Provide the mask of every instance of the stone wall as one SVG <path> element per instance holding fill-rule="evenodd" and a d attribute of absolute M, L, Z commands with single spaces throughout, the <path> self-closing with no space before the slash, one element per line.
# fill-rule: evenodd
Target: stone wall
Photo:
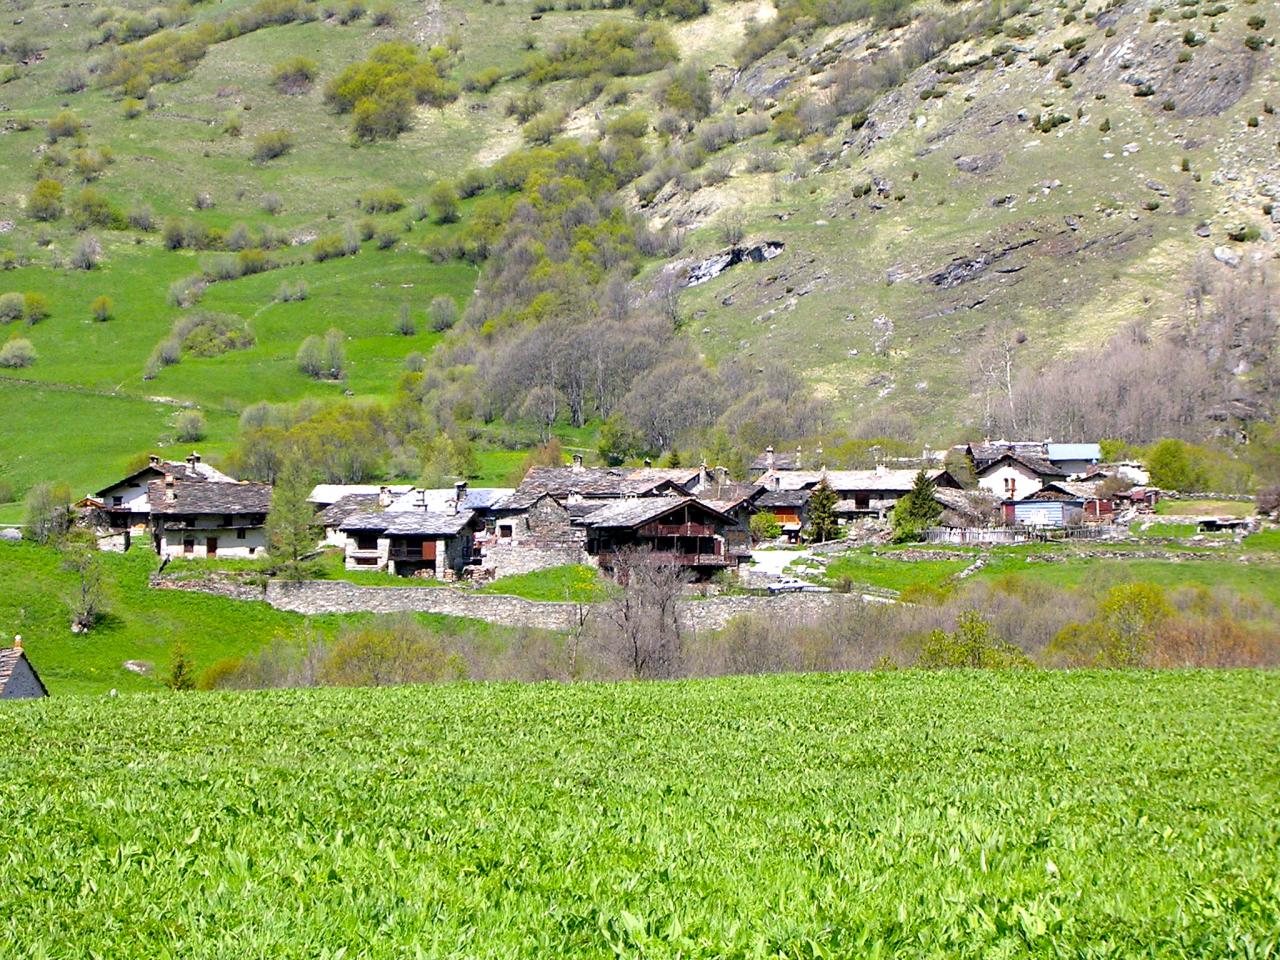
<path fill-rule="evenodd" d="M 579 543 L 538 543 L 526 541 L 521 543 L 507 543 L 497 540 L 490 542 L 483 550 L 483 568 L 492 571 L 495 578 L 532 572 L 565 565 L 591 563 L 591 559 Z"/>
<path fill-rule="evenodd" d="M 243 600 L 264 600 L 275 608 L 309 615 L 331 613 L 373 612 L 378 613 L 415 612 L 440 614 L 475 619 L 504 626 L 562 630 L 577 622 L 580 606 L 574 603 L 531 601 L 523 598 L 447 587 L 382 587 L 360 586 L 344 581 L 270 581 L 264 594 L 259 587 L 211 579 L 171 581 L 155 577 L 151 584 L 157 588 L 190 590 Z M 695 632 L 720 629 L 736 616 L 761 615 L 782 622 L 797 624 L 839 607 L 859 603 L 856 597 L 832 593 L 800 593 L 771 596 L 726 596 L 685 600 L 679 610 L 685 629 Z"/>
<path fill-rule="evenodd" d="M 209 594 L 244 601 L 260 601 L 264 599 L 264 590 L 262 586 L 211 574 L 209 576 L 181 579 L 157 575 L 151 577 L 149 585 L 155 589 L 182 590 Z"/>

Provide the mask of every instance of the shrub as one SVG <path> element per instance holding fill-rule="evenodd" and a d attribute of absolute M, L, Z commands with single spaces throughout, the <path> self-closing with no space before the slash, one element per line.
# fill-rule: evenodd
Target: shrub
<path fill-rule="evenodd" d="M 34 485 L 25 497 L 24 533 L 27 538 L 43 544 L 59 540 L 71 526 L 71 490 L 67 484 L 46 481 Z"/>
<path fill-rule="evenodd" d="M 91 235 L 84 235 L 78 240 L 76 249 L 71 258 L 71 264 L 73 268 L 87 271 L 95 268 L 100 262 L 102 254 L 102 248 L 100 242 Z"/>
<path fill-rule="evenodd" d="M 82 132 L 82 124 L 75 114 L 68 110 L 62 110 L 49 121 L 47 128 L 47 138 L 52 144 L 63 138 L 77 138 Z"/>
<path fill-rule="evenodd" d="M 243 319 L 235 315 L 219 313 L 202 312 L 189 316 L 180 317 L 173 325 L 169 339 L 176 341 L 180 347 L 180 351 L 199 357 L 214 357 L 233 350 L 245 349 L 253 345 L 255 339 Z"/>
<path fill-rule="evenodd" d="M 318 73 L 317 63 L 309 58 L 302 56 L 293 56 L 276 65 L 272 73 L 272 86 L 282 94 L 293 95 L 306 93 L 310 88 Z"/>
<path fill-rule="evenodd" d="M 309 295 L 309 287 L 305 281 L 300 280 L 293 284 L 285 281 L 280 284 L 275 295 L 275 300 L 279 302 L 305 301 Z"/>
<path fill-rule="evenodd" d="M 341 379 L 345 368 L 345 336 L 339 329 L 331 328 L 326 334 L 324 338 L 314 335 L 307 337 L 300 346 L 296 358 L 300 371 L 315 379 Z"/>
<path fill-rule="evenodd" d="M 999 638 L 990 625 L 978 612 L 971 610 L 960 614 L 955 633 L 947 633 L 941 630 L 934 630 L 925 638 L 916 665 L 927 669 L 957 668 L 984 669 L 1032 668 L 1033 664 L 1019 648 Z"/>
<path fill-rule="evenodd" d="M 122 219 L 112 206 L 106 196 L 99 191 L 91 188 L 84 188 L 76 197 L 70 209 L 70 215 L 73 222 L 79 230 L 91 226 L 109 227 Z"/>
<path fill-rule="evenodd" d="M 395 333 L 404 336 L 414 336 L 417 331 L 416 322 L 413 316 L 412 311 L 408 303 L 402 303 L 398 313 L 397 320 L 395 326 Z"/>
<path fill-rule="evenodd" d="M 319 262 L 350 255 L 358 251 L 358 242 L 353 246 L 343 234 L 331 233 L 318 236 L 312 246 L 312 255 L 314 260 Z"/>
<path fill-rule="evenodd" d="M 422 372 L 426 367 L 426 359 L 425 355 L 418 351 L 414 351 L 405 356 L 403 363 L 406 371 L 413 372 Z"/>
<path fill-rule="evenodd" d="M 440 295 L 433 298 L 428 309 L 432 330 L 438 332 L 443 332 L 453 327 L 459 318 L 459 310 L 454 300 L 450 296 Z"/>
<path fill-rule="evenodd" d="M 143 113 L 145 108 L 145 103 L 142 99 L 128 98 L 124 100 L 123 109 L 123 114 L 126 119 L 135 119 Z"/>
<path fill-rule="evenodd" d="M 101 322 L 109 320 L 111 318 L 113 310 L 113 303 L 110 297 L 104 295 L 100 295 L 93 300 L 90 307 L 91 313 L 94 319 Z"/>
<path fill-rule="evenodd" d="M 16 338 L 8 341 L 0 348 L 0 367 L 13 369 L 29 367 L 37 360 L 37 353 L 29 340 L 22 338 Z"/>
<path fill-rule="evenodd" d="M 540 114 L 529 121 L 522 127 L 522 135 L 526 143 L 533 144 L 547 144 L 562 130 L 567 116 L 562 110 L 554 109 Z"/>
<path fill-rule="evenodd" d="M 50 312 L 48 299 L 44 294 L 37 292 L 28 292 L 23 296 L 25 317 L 28 324 L 34 324 L 47 318 Z"/>
<path fill-rule="evenodd" d="M 43 178 L 37 181 L 28 200 L 28 213 L 36 220 L 47 222 L 57 220 L 63 213 L 62 202 L 64 191 L 63 185 L 59 181 L 47 178 Z"/>
<path fill-rule="evenodd" d="M 506 111 L 507 115 L 515 117 L 519 123 L 524 124 L 544 109 L 545 101 L 539 92 L 534 89 L 515 95 L 507 102 Z"/>
<path fill-rule="evenodd" d="M 775 514 L 768 512 L 761 512 L 752 516 L 750 522 L 750 531 L 754 539 L 758 541 L 773 540 L 782 535 L 782 526 Z"/>
<path fill-rule="evenodd" d="M 414 103 L 442 106 L 458 97 L 458 87 L 443 77 L 439 69 L 444 56 L 422 56 L 412 44 L 393 42 L 376 47 L 365 62 L 349 65 L 326 86 L 325 100 L 340 113 L 351 113 L 353 134 L 359 140 L 391 139 L 411 126 Z"/>
<path fill-rule="evenodd" d="M 175 426 L 177 439 L 182 442 L 194 442 L 204 439 L 206 427 L 204 415 L 196 410 L 187 410 L 180 413 L 176 419 Z"/>
<path fill-rule="evenodd" d="M 144 232 L 152 232 L 156 229 L 154 211 L 148 204 L 139 204 L 131 209 L 128 214 L 127 219 L 130 226 Z"/>
<path fill-rule="evenodd" d="M 25 299 L 22 293 L 16 292 L 11 292 L 0 295 L 0 322 L 12 322 L 22 318 L 25 310 Z"/>
<path fill-rule="evenodd" d="M 392 248 L 400 241 L 400 235 L 392 230 L 384 230 L 377 233 L 375 240 L 378 250 L 387 250 Z"/>
<path fill-rule="evenodd" d="M 491 67 L 480 71 L 464 80 L 462 88 L 471 91 L 487 93 L 503 79 L 503 71 L 495 67 Z"/>
<path fill-rule="evenodd" d="M 404 198 L 399 191 L 393 188 L 370 189 L 360 197 L 360 207 L 367 213 L 387 213 L 399 211 L 405 204 Z"/>
<path fill-rule="evenodd" d="M 442 224 L 456 222 L 459 216 L 458 197 L 451 184 L 445 181 L 438 181 L 431 189 L 427 196 L 427 206 L 431 216 L 436 222 Z"/>
<path fill-rule="evenodd" d="M 174 281 L 169 285 L 167 293 L 167 302 L 172 306 L 183 308 L 191 307 L 200 300 L 204 293 L 207 285 L 205 278 L 202 274 L 194 274 Z"/>
<path fill-rule="evenodd" d="M 307 376 L 318 379 L 326 374 L 326 359 L 323 340 L 319 336 L 311 335 L 304 339 L 296 354 L 296 362 L 299 370 Z"/>
<path fill-rule="evenodd" d="M 276 215 L 280 213 L 283 208 L 282 202 L 280 197 L 277 193 L 269 192 L 263 195 L 260 201 L 260 208 L 269 215 Z"/>
<path fill-rule="evenodd" d="M 255 137 L 253 142 L 252 159 L 258 163 L 264 163 L 284 155 L 294 147 L 294 137 L 290 131 L 282 129 L 276 129 L 264 132 Z"/>
<path fill-rule="evenodd" d="M 615 21 L 606 21 L 589 28 L 578 37 L 562 42 L 549 54 L 536 54 L 529 58 L 526 71 L 531 83 L 542 84 L 564 79 L 588 77 L 598 74 L 602 76 L 639 75 L 657 70 L 678 59 L 678 49 L 668 30 L 660 24 L 638 24 Z"/>

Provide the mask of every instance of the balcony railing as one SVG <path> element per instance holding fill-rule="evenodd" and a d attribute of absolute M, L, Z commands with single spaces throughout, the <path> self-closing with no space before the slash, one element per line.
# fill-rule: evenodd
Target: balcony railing
<path fill-rule="evenodd" d="M 645 529 L 645 533 L 654 536 L 670 536 L 707 537 L 716 536 L 717 530 L 713 525 L 695 523 L 675 524 L 649 524 Z"/>
<path fill-rule="evenodd" d="M 390 560 L 400 561 L 435 562 L 435 556 L 424 557 L 421 548 L 392 547 L 389 551 L 388 555 Z"/>

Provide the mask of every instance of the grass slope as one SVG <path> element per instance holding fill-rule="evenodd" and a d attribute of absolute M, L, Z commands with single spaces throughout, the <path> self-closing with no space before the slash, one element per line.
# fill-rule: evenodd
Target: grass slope
<path fill-rule="evenodd" d="M 68 699 L 0 706 L 9 735 L 0 744 L 0 800 L 17 814 L 0 822 L 6 866 L 0 877 L 1 928 L 30 955 L 58 955 L 69 942 L 79 951 L 116 957 L 548 957 L 1086 956 L 1159 957 L 1269 955 L 1280 935 L 1280 726 L 1280 678 L 1263 672 L 1092 673 L 902 673 L 608 685 L 496 685 Z"/>

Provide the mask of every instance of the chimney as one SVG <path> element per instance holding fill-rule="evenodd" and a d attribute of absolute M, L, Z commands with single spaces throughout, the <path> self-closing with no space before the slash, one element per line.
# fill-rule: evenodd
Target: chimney
<path fill-rule="evenodd" d="M 201 457 L 197 452 L 193 451 L 186 459 L 186 463 L 194 469 L 201 461 Z"/>
<path fill-rule="evenodd" d="M 772 485 L 772 489 L 776 491 L 780 489 L 780 478 L 776 473 L 771 480 Z"/>
<path fill-rule="evenodd" d="M 453 504 L 454 515 L 461 509 L 467 495 L 468 484 L 466 480 L 455 481 L 455 496 Z"/>
<path fill-rule="evenodd" d="M 875 472 L 876 476 L 884 476 L 886 472 L 886 466 L 881 462 L 877 462 L 875 468 Z"/>
<path fill-rule="evenodd" d="M 765 462 L 766 470 L 771 471 L 774 469 L 775 464 L 774 447 L 770 445 L 765 448 Z"/>
<path fill-rule="evenodd" d="M 378 499 L 379 506 L 385 509 L 391 505 L 392 501 L 391 489 L 387 486 L 381 486 L 379 490 Z"/>
<path fill-rule="evenodd" d="M 723 486 L 729 483 L 729 473 L 726 467 L 722 466 L 717 466 L 714 471 L 718 483 Z"/>
<path fill-rule="evenodd" d="M 572 457 L 572 462 L 571 466 L 574 473 L 583 472 L 583 459 L 581 454 L 575 453 Z"/>
<path fill-rule="evenodd" d="M 795 469 L 800 470 L 802 467 L 802 449 L 800 445 L 797 445 L 795 459 Z"/>
<path fill-rule="evenodd" d="M 14 636 L 13 643 L 13 649 L 20 651 L 24 650 L 23 649 L 23 639 L 20 634 Z"/>
<path fill-rule="evenodd" d="M 175 479 L 171 473 L 166 473 L 164 479 L 164 501 L 167 503 L 172 503 L 176 501 L 176 492 Z"/>
<path fill-rule="evenodd" d="M 581 492 L 576 489 L 571 489 L 568 494 L 566 501 L 569 504 L 577 504 L 582 502 L 583 498 Z"/>
<path fill-rule="evenodd" d="M 646 457 L 643 461 L 643 466 L 647 469 L 652 468 L 652 458 Z"/>
<path fill-rule="evenodd" d="M 159 456 L 155 454 L 149 454 L 149 463 L 151 467 L 159 467 L 161 461 Z"/>

